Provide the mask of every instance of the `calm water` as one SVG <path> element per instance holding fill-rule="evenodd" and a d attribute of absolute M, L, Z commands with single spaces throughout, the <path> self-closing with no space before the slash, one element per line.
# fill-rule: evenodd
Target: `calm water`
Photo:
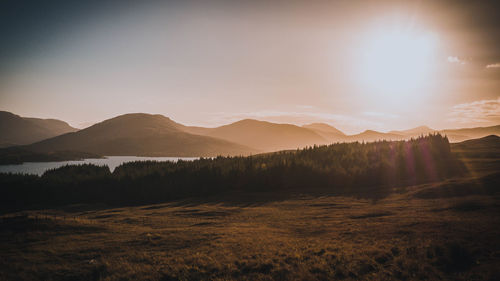
<path fill-rule="evenodd" d="M 137 161 L 171 161 L 175 162 L 180 159 L 189 161 L 199 159 L 196 157 L 147 157 L 125 156 L 107 156 L 106 158 L 100 159 L 86 159 L 78 161 L 43 162 L 27 162 L 17 165 L 0 165 L 0 173 L 12 173 L 33 174 L 42 175 L 45 171 L 66 165 L 93 164 L 102 166 L 104 165 L 108 166 L 111 172 L 117 167 L 123 163 Z"/>

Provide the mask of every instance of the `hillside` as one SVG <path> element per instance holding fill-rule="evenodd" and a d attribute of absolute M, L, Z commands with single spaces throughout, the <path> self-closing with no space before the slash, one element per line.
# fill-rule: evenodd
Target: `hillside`
<path fill-rule="evenodd" d="M 0 280 L 42 280 L 56 271 L 58 280 L 122 280 L 209 280 L 498 280 L 500 222 L 498 216 L 500 209 L 498 168 L 487 164 L 488 169 L 478 176 L 476 164 L 467 166 L 470 173 L 465 173 L 446 139 L 438 134 L 405 142 L 344 143 L 301 150 L 244 157 L 204 159 L 178 162 L 139 162 L 123 164 L 112 172 L 106 167 L 89 165 L 67 166 L 52 170 L 42 176 L 0 175 L 0 211 L 0 243 L 3 261 L 0 265 Z M 495 137 L 489 137 L 476 142 L 496 144 Z M 476 141 L 470 141 L 465 146 L 474 147 Z M 495 159 L 477 159 L 476 163 L 482 162 Z M 48 259 L 59 262 L 46 263 Z"/>
<path fill-rule="evenodd" d="M 472 149 L 479 150 L 483 149 L 494 150 L 500 150 L 500 137 L 496 135 L 491 135 L 477 139 L 473 139 L 454 144 L 453 145 L 454 148 L 459 149 Z"/>
<path fill-rule="evenodd" d="M 395 130 L 388 132 L 392 134 L 403 135 L 407 137 L 417 137 L 422 135 L 426 135 L 437 132 L 433 129 L 428 127 L 429 126 L 421 126 L 406 130 Z"/>
<path fill-rule="evenodd" d="M 47 153 L 64 150 L 79 151 L 103 155 L 125 155 L 148 156 L 178 156 L 182 157 L 195 156 L 244 155 L 258 152 L 257 150 L 227 141 L 210 137 L 190 134 L 180 130 L 177 123 L 164 116 L 138 113 L 123 115 L 107 120 L 77 132 L 65 134 L 57 137 L 42 141 L 26 147 L 28 150 Z"/>
<path fill-rule="evenodd" d="M 341 131 L 334 127 L 324 123 L 310 123 L 312 124 L 303 125 L 302 127 L 313 131 L 327 140 L 331 143 L 336 142 L 341 142 L 346 140 L 346 135 Z"/>
<path fill-rule="evenodd" d="M 406 138 L 405 136 L 397 134 L 389 133 L 378 132 L 373 130 L 367 130 L 359 134 L 353 135 L 348 136 L 347 140 L 349 141 L 370 142 L 384 140 L 402 140 Z"/>
<path fill-rule="evenodd" d="M 491 170 L 493 167 L 496 171 L 500 171 L 500 161 L 497 160 L 500 159 L 500 137 L 495 135 L 490 135 L 485 137 L 477 139 L 473 139 L 465 141 L 458 143 L 453 143 L 451 146 L 454 152 L 460 157 L 465 158 L 472 164 L 481 166 L 483 168 L 480 170 Z"/>
<path fill-rule="evenodd" d="M 300 148 L 317 144 L 324 144 L 329 142 L 326 139 L 315 132 L 309 129 L 289 124 L 279 124 L 268 122 L 249 119 L 245 119 L 231 124 L 211 129 L 204 133 L 208 136 L 215 137 L 237 143 L 263 151 L 273 151 Z"/>
<path fill-rule="evenodd" d="M 449 129 L 441 130 L 440 133 L 448 136 L 450 142 L 460 142 L 465 140 L 472 139 L 480 138 L 491 135 L 495 135 L 500 136 L 500 125 L 495 125 L 497 126 L 481 127 L 469 128 L 453 129 Z"/>
<path fill-rule="evenodd" d="M 0 111 L 0 136 L 0 147 L 5 147 L 17 145 L 25 145 L 67 133 L 77 131 L 77 129 L 69 126 L 66 122 L 54 119 L 27 118 L 19 116 L 9 112 L 4 111 Z"/>

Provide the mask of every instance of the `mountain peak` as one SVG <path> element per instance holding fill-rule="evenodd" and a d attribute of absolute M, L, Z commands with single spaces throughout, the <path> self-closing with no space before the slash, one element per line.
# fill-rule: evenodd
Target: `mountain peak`
<path fill-rule="evenodd" d="M 117 133 L 122 134 L 125 132 L 130 135 L 140 136 L 141 133 L 153 130 L 161 132 L 172 131 L 178 131 L 180 125 L 173 121 L 169 118 L 159 114 L 135 113 L 128 113 L 111 118 L 95 124 L 83 130 L 94 131 L 106 131 L 106 134 L 112 134 Z"/>
<path fill-rule="evenodd" d="M 424 130 L 434 130 L 429 127 L 425 125 L 420 125 L 422 126 L 418 126 L 412 129 L 413 130 L 417 129 Z"/>
<path fill-rule="evenodd" d="M 426 135 L 437 131 L 425 125 L 422 125 L 417 127 L 405 130 L 397 131 L 398 130 L 391 131 L 388 133 L 407 135 L 411 136 L 422 135 Z"/>
<path fill-rule="evenodd" d="M 345 134 L 341 131 L 334 127 L 328 124 L 324 123 L 310 123 L 312 124 L 308 124 L 301 126 L 308 129 L 316 130 L 314 131 L 320 131 L 323 133 L 333 134 L 336 135 L 341 136 L 345 136 Z"/>
<path fill-rule="evenodd" d="M 63 121 L 55 119 L 46 119 L 22 117 L 13 113 L 5 111 L 0 111 L 0 130 L 2 133 L 0 136 L 0 147 L 4 147 L 16 145 L 23 145 L 32 143 L 66 133 L 76 131 L 77 129 L 72 127 L 67 123 Z"/>
<path fill-rule="evenodd" d="M 231 123 L 234 124 L 261 124 L 268 123 L 270 122 L 264 121 L 253 119 L 247 118 Z M 230 123 L 229 125 L 231 125 Z"/>
<path fill-rule="evenodd" d="M 360 134 L 379 134 L 381 133 L 373 130 L 371 130 L 368 129 L 364 131 Z"/>
<path fill-rule="evenodd" d="M 171 120 L 171 119 L 163 115 L 159 114 L 139 113 L 127 113 L 125 114 L 119 115 L 117 116 L 103 121 L 115 120 L 126 119 L 138 119 L 142 118 L 147 119 L 158 119 Z"/>

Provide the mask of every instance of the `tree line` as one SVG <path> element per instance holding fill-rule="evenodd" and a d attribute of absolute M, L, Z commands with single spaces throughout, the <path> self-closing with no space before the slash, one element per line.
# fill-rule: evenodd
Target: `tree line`
<path fill-rule="evenodd" d="M 25 208 L 29 206 L 53 206 L 78 203 L 101 203 L 117 205 L 151 204 L 189 197 L 201 197 L 237 191 L 242 192 L 282 192 L 323 190 L 335 194 L 345 194 L 350 195 L 376 193 L 386 194 L 396 187 L 411 185 L 442 180 L 465 172 L 464 166 L 451 152 L 448 138 L 439 134 L 434 134 L 405 141 L 382 141 L 367 143 L 338 143 L 295 150 L 263 154 L 245 157 L 229 157 L 203 158 L 192 161 L 163 162 L 147 161 L 125 163 L 117 167 L 112 174 L 107 166 L 97 166 L 88 164 L 66 166 L 47 171 L 41 176 L 4 174 L 0 175 L 0 202 L 5 208 Z"/>

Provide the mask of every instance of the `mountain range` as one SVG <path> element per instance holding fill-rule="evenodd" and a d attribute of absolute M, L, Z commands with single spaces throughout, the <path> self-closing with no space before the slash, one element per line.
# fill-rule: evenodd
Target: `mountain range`
<path fill-rule="evenodd" d="M 49 119 L 26 118 L 7 112 L 0 112 L 0 128 L 2 132 L 0 142 L 3 147 L 16 145 L 16 152 L 20 150 L 46 154 L 64 151 L 74 151 L 99 155 L 173 156 L 182 157 L 204 157 L 222 155 L 247 155 L 266 152 L 300 148 L 308 146 L 341 142 L 389 140 L 401 140 L 431 133 L 446 134 L 452 143 L 492 135 L 500 135 L 500 125 L 488 127 L 458 129 L 436 130 L 423 126 L 407 130 L 384 132 L 369 130 L 353 135 L 348 135 L 328 124 L 316 123 L 301 126 L 246 119 L 222 126 L 213 128 L 187 126 L 177 123 L 165 116 L 140 113 L 125 114 L 106 120 L 79 131 L 61 120 Z"/>
<path fill-rule="evenodd" d="M 200 157 L 222 155 L 246 155 L 258 152 L 258 150 L 222 139 L 206 136 L 192 134 L 182 130 L 183 126 L 162 115 L 154 115 L 137 113 L 123 115 L 101 122 L 80 131 L 65 134 L 35 143 L 25 147 L 31 151 L 48 153 L 60 150 L 66 151 L 70 150 L 86 152 L 102 155 L 171 156 L 185 157 L 194 156 Z"/>

